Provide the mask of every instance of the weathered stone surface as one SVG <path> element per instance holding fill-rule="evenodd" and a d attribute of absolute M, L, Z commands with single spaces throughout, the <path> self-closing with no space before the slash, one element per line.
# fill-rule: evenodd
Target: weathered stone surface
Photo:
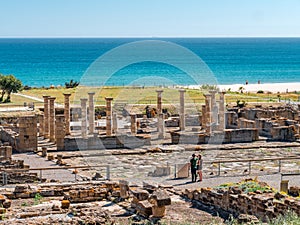
<path fill-rule="evenodd" d="M 136 209 L 138 213 L 146 217 L 149 217 L 152 213 L 152 206 L 150 202 L 147 200 L 143 200 L 145 201 L 139 201 L 136 205 Z"/>
<path fill-rule="evenodd" d="M 149 196 L 149 192 L 146 190 L 144 190 L 139 188 L 133 189 L 134 188 L 130 189 L 131 193 L 140 201 L 147 200 Z"/>
<path fill-rule="evenodd" d="M 168 205 L 172 204 L 171 203 L 171 199 L 167 191 L 162 189 L 157 189 L 159 190 L 154 191 L 152 195 L 150 196 L 149 201 L 156 206 L 160 207 Z"/>
<path fill-rule="evenodd" d="M 164 206 L 158 206 L 154 205 L 153 207 L 152 205 L 152 213 L 153 217 L 157 218 L 161 218 L 165 216 L 166 212 L 166 207 Z"/>
<path fill-rule="evenodd" d="M 253 215 L 244 214 L 240 214 L 237 219 L 238 221 L 238 223 L 242 223 L 243 224 L 247 223 L 251 224 L 255 224 L 259 223 L 259 221 L 257 217 Z"/>
<path fill-rule="evenodd" d="M 128 182 L 124 180 L 120 180 L 119 182 L 120 190 L 120 197 L 124 199 L 128 198 L 129 196 L 129 184 Z"/>

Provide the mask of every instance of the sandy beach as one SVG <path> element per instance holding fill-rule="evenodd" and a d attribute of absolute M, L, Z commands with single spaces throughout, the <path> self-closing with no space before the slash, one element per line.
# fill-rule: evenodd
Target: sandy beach
<path fill-rule="evenodd" d="M 229 90 L 230 87 L 231 91 L 237 91 L 241 88 L 239 87 L 243 87 L 243 92 L 256 92 L 260 90 L 262 90 L 265 92 L 270 92 L 274 93 L 281 92 L 279 93 L 288 92 L 292 92 L 299 91 L 300 89 L 300 83 L 263 83 L 259 84 L 243 84 L 223 85 L 219 85 L 220 89 L 223 90 Z"/>
<path fill-rule="evenodd" d="M 240 84 L 222 85 L 218 85 L 219 89 L 222 90 L 228 91 L 230 88 L 230 91 L 239 91 L 242 86 L 243 93 L 244 92 L 256 92 L 261 90 L 265 92 L 279 93 L 277 92 L 284 93 L 291 92 L 300 91 L 300 83 L 262 83 L 260 84 Z M 198 85 L 190 85 L 189 88 L 193 89 L 201 87 Z"/>

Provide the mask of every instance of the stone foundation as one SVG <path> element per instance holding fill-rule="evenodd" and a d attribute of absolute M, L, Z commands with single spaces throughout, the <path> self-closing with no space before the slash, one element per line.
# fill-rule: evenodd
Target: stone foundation
<path fill-rule="evenodd" d="M 25 117 L 20 117 L 19 120 L 19 135 L 16 139 L 16 144 L 15 149 L 19 152 L 28 152 L 37 150 L 37 143 L 38 145 L 37 136 L 37 120 L 36 116 L 27 116 Z"/>
<path fill-rule="evenodd" d="M 203 188 L 196 190 L 185 190 L 185 196 L 189 198 L 217 208 L 218 209 L 224 210 L 235 216 L 242 214 L 247 214 L 256 216 L 259 219 L 265 222 L 274 218 L 281 214 L 285 214 L 288 210 L 292 210 L 300 216 L 300 200 L 298 199 L 286 196 L 279 193 L 275 193 L 270 190 L 262 191 L 258 190 L 253 192 L 245 193 L 239 188 L 237 186 L 234 186 L 227 189 L 218 188 L 220 189 Z"/>
<path fill-rule="evenodd" d="M 116 149 L 123 148 L 132 149 L 140 147 L 147 145 L 150 145 L 151 137 L 147 135 L 140 136 L 118 135 L 116 136 L 88 136 L 87 138 L 75 137 L 66 137 L 64 140 L 65 150 L 78 150 L 78 149 L 82 150 L 87 149 L 91 150 L 93 149 L 97 150 L 104 149 Z"/>
<path fill-rule="evenodd" d="M 258 130 L 254 128 L 246 128 L 244 129 L 228 129 L 223 132 L 222 131 L 218 132 L 213 132 L 210 136 L 206 134 L 202 133 L 180 132 L 171 132 L 172 144 L 196 144 L 217 143 L 237 143 L 250 142 L 259 140 Z"/>

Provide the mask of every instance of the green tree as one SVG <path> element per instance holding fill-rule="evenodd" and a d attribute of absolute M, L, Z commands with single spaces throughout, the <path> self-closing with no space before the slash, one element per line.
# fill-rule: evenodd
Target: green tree
<path fill-rule="evenodd" d="M 11 101 L 11 93 L 16 93 L 21 90 L 23 86 L 21 81 L 14 76 L 12 75 L 1 75 L 0 78 L 0 82 L 1 94 L 0 101 L 3 101 L 5 94 L 7 94 L 7 96 L 4 102 L 9 102 Z"/>
<path fill-rule="evenodd" d="M 72 79 L 71 78 L 70 82 L 65 82 L 65 87 L 68 88 L 74 88 L 78 86 L 79 84 L 79 82 L 75 81 Z"/>
<path fill-rule="evenodd" d="M 1 93 L 0 102 L 2 102 L 5 94 L 6 92 L 4 87 L 6 86 L 6 79 L 4 79 L 4 75 L 0 74 L 0 83 Z"/>

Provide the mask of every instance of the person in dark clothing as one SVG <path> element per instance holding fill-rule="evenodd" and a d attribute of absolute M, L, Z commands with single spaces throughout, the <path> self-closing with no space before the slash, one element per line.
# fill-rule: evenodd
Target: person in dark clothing
<path fill-rule="evenodd" d="M 190 163 L 192 178 L 192 182 L 196 182 L 197 178 L 197 169 L 198 159 L 195 154 L 193 154 L 191 160 L 190 158 Z"/>
<path fill-rule="evenodd" d="M 145 109 L 146 111 L 147 118 L 151 118 L 151 111 L 149 106 L 147 105 Z"/>

